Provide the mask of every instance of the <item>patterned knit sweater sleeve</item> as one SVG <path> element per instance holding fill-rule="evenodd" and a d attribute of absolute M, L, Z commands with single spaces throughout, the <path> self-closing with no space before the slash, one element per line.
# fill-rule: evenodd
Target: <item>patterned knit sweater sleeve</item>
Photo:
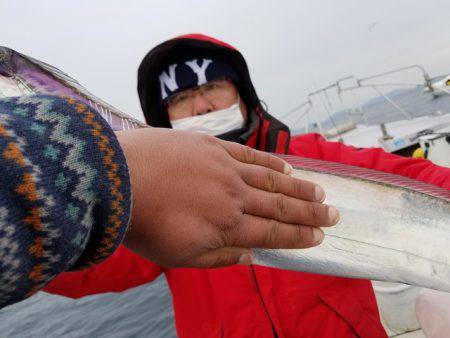
<path fill-rule="evenodd" d="M 131 200 L 130 182 L 126 161 L 114 133 L 98 113 L 79 101 L 47 95 L 35 95 L 0 99 L 0 281 L 0 308 L 24 299 L 34 294 L 59 273 L 67 270 L 84 268 L 100 262 L 112 254 L 123 239 L 130 218 Z"/>

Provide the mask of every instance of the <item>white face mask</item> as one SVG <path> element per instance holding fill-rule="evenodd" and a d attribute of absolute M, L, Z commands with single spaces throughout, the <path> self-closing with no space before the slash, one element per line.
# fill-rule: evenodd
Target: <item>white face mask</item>
<path fill-rule="evenodd" d="M 223 134 L 232 130 L 238 129 L 243 127 L 245 122 L 240 107 L 239 102 L 228 108 L 205 114 L 180 119 L 172 121 L 171 122 L 173 129 L 204 133 L 215 136 Z"/>

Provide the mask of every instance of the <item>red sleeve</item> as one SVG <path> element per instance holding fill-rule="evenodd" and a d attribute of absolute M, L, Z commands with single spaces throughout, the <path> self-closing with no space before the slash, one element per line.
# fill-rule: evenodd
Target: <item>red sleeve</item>
<path fill-rule="evenodd" d="M 291 139 L 289 154 L 299 156 L 324 160 L 362 167 L 396 174 L 436 185 L 446 189 L 450 189 L 450 168 L 440 167 L 427 160 L 408 158 L 388 153 L 380 148 L 357 148 L 345 145 L 339 142 L 334 142 L 326 141 L 320 134 L 308 134 L 295 137 Z"/>
<path fill-rule="evenodd" d="M 107 260 L 86 270 L 75 271 L 62 273 L 51 282 L 43 291 L 72 298 L 78 298 L 90 295 L 109 292 L 120 292 L 152 281 L 161 274 L 162 268 L 134 253 L 122 245 Z"/>

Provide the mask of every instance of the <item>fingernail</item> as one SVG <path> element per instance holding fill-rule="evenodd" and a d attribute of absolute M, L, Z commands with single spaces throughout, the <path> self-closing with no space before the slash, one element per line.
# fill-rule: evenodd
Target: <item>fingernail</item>
<path fill-rule="evenodd" d="M 319 228 L 313 228 L 313 239 L 315 244 L 319 244 L 323 241 L 324 237 L 324 235 L 323 231 Z"/>
<path fill-rule="evenodd" d="M 319 186 L 316 185 L 315 190 L 315 200 L 321 202 L 323 202 L 325 199 L 325 193 L 323 189 Z"/>
<path fill-rule="evenodd" d="M 331 206 L 329 206 L 328 211 L 328 215 L 330 220 L 333 220 L 333 223 L 337 223 L 339 219 L 339 212 L 335 207 Z"/>
<path fill-rule="evenodd" d="M 289 175 L 293 172 L 293 168 L 290 164 L 286 163 L 284 167 L 284 173 L 288 175 Z"/>
<path fill-rule="evenodd" d="M 241 265 L 248 266 L 252 264 L 253 260 L 252 254 L 246 253 L 247 254 L 242 254 L 239 259 L 238 264 Z"/>

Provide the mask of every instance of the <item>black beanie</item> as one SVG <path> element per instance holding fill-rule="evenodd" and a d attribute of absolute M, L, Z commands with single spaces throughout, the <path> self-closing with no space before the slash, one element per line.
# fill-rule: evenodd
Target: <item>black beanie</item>
<path fill-rule="evenodd" d="M 234 82 L 237 87 L 239 87 L 239 81 L 237 73 L 229 64 L 215 57 L 192 57 L 176 62 L 169 62 L 162 68 L 159 74 L 159 84 L 160 88 L 158 98 L 160 102 L 160 105 L 172 95 L 184 90 L 202 85 L 210 81 L 223 77 L 228 78 Z"/>

